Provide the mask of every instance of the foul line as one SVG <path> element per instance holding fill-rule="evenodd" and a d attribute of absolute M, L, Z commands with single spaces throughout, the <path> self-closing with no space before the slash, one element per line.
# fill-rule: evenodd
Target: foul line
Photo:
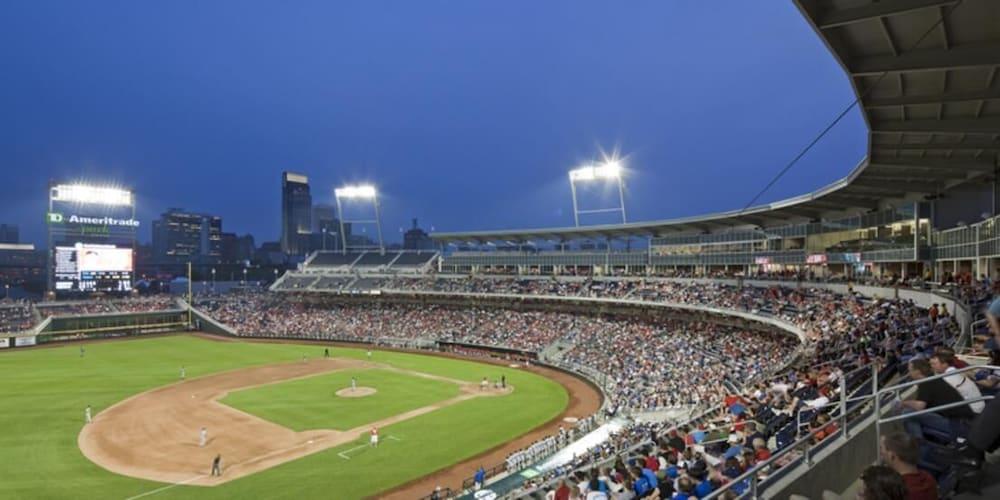
<path fill-rule="evenodd" d="M 266 459 L 273 455 L 283 453 L 294 449 L 312 444 L 311 440 L 305 443 L 300 443 L 284 449 L 276 450 L 262 455 L 249 458 L 241 462 L 235 463 L 229 466 L 230 468 Z M 183 481 L 171 484 L 134 496 L 128 498 L 125 500 L 133 500 L 158 493 L 178 486 L 185 485 L 208 476 L 203 474 Z"/>
<path fill-rule="evenodd" d="M 363 444 L 353 448 L 339 452 L 337 455 L 346 460 L 350 460 L 350 458 L 347 454 L 359 449 L 370 447 L 370 444 Z M 397 437 L 392 435 L 388 435 L 386 439 L 391 439 L 397 441 L 403 441 Z"/>
<path fill-rule="evenodd" d="M 125 500 L 133 500 L 150 495 L 151 495 L 173 488 L 177 486 L 184 485 L 202 478 L 207 476 L 203 474 L 180 482 L 175 483 L 153 490 L 134 496 L 128 498 Z"/>

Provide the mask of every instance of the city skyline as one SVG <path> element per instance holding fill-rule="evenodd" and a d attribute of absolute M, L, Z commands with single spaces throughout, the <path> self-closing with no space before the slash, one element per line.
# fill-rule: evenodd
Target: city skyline
<path fill-rule="evenodd" d="M 253 234 L 259 242 L 280 240 L 280 193 L 274 182 L 284 170 L 309 176 L 315 204 L 332 204 L 334 187 L 370 182 L 380 189 L 386 240 L 398 241 L 413 216 L 438 231 L 565 226 L 574 224 L 567 171 L 617 149 L 627 161 L 626 198 L 630 220 L 664 219 L 740 208 L 854 97 L 840 67 L 789 1 L 756 5 L 724 1 L 733 15 L 720 18 L 716 1 L 691 4 L 644 2 L 617 8 L 574 2 L 532 6 L 533 16 L 520 16 L 513 7 L 395 4 L 387 12 L 362 2 L 341 10 L 320 3 L 307 10 L 270 11 L 251 4 L 239 4 L 240 17 L 231 23 L 231 5 L 207 5 L 196 20 L 181 6 L 67 6 L 55 17 L 43 6 L 23 2 L 0 6 L 0 53 L 13 77 L 0 82 L 0 100 L 8 120 L 0 120 L 0 161 L 5 173 L 2 222 L 20 225 L 22 240 L 42 244 L 45 188 L 50 179 L 121 184 L 135 189 L 141 241 L 150 241 L 149 221 L 171 206 L 224 216 L 229 231 Z M 867 136 L 856 109 L 759 201 L 767 202 L 808 192 L 846 175 L 864 155 Z M 725 40 L 704 36 L 715 29 L 734 34 Z"/>

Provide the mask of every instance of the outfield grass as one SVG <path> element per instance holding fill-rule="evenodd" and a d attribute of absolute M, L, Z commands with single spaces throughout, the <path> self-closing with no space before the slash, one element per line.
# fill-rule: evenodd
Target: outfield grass
<path fill-rule="evenodd" d="M 188 378 L 245 367 L 300 360 L 302 355 L 321 356 L 322 346 L 208 341 L 188 336 L 88 344 L 85 357 L 80 359 L 78 345 L 40 349 L 0 351 L 0 456 L 4 478 L 0 483 L 0 498 L 126 498 L 160 488 L 165 484 L 115 475 L 88 461 L 79 450 L 75 441 L 83 423 L 83 410 L 88 403 L 98 411 L 137 393 L 177 381 L 180 366 L 185 366 Z M 209 499 L 222 498 L 358 498 L 374 494 L 475 455 L 511 439 L 558 415 L 568 404 L 568 396 L 560 384 L 531 373 L 460 360 L 410 354 L 377 351 L 373 361 L 406 369 L 474 382 L 485 376 L 496 378 L 503 374 L 516 389 L 510 396 L 472 399 L 385 428 L 384 432 L 400 438 L 374 450 L 362 450 L 347 462 L 336 454 L 357 445 L 351 442 L 214 488 L 179 486 L 143 498 Z M 364 350 L 331 348 L 332 356 L 365 359 Z"/>
<path fill-rule="evenodd" d="M 221 400 L 225 404 L 296 431 L 329 429 L 346 430 L 422 407 L 457 396 L 460 392 L 458 384 L 378 369 L 356 369 L 337 372 L 232 392 Z M 350 387 L 352 377 L 356 378 L 359 386 L 375 388 L 377 392 L 373 395 L 359 398 L 340 397 L 335 394 L 338 390 Z"/>

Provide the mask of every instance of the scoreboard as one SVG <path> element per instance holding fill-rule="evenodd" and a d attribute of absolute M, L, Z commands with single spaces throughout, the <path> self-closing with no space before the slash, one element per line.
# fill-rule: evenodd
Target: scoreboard
<path fill-rule="evenodd" d="M 55 246 L 55 260 L 53 273 L 55 290 L 59 292 L 126 292 L 131 290 L 133 273 L 133 254 L 131 248 L 112 245 L 77 243 L 72 246 Z"/>

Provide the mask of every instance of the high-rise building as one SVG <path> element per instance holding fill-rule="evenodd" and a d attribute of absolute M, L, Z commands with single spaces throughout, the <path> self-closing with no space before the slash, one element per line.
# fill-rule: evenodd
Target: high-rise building
<path fill-rule="evenodd" d="M 234 233 L 222 233 L 222 255 L 221 260 L 225 263 L 234 263 L 252 261 L 254 258 L 255 249 L 253 236 L 248 234 L 242 236 L 238 236 Z"/>
<path fill-rule="evenodd" d="M 199 263 L 216 263 L 222 256 L 222 218 L 217 216 L 188 212 L 178 208 L 172 208 L 164 212 L 159 219 L 153 221 L 153 254 L 156 261 L 164 263 L 193 261 Z"/>
<path fill-rule="evenodd" d="M 407 250 L 426 250 L 433 249 L 434 245 L 433 241 L 425 231 L 418 227 L 418 222 L 415 217 L 412 221 L 412 228 L 404 233 L 404 237 L 403 248 Z"/>
<path fill-rule="evenodd" d="M 313 207 L 312 220 L 312 232 L 315 233 L 321 232 L 323 228 L 326 228 L 328 232 L 333 230 L 334 227 L 338 225 L 338 220 L 336 217 L 336 210 L 334 206 L 325 204 L 318 204 Z"/>
<path fill-rule="evenodd" d="M 19 243 L 19 230 L 17 225 L 7 224 L 0 224 L 0 243 L 9 244 L 15 244 Z"/>
<path fill-rule="evenodd" d="M 287 171 L 282 173 L 282 213 L 281 250 L 290 255 L 302 255 L 308 251 L 309 237 L 312 231 L 312 200 L 307 176 Z"/>
<path fill-rule="evenodd" d="M 334 206 L 319 204 L 313 207 L 313 233 L 310 242 L 310 251 L 321 250 L 336 250 L 341 249 L 345 238 L 340 234 L 341 230 L 340 222 L 336 215 L 336 210 Z M 344 230 L 349 238 L 351 225 L 348 223 L 344 225 Z"/>

